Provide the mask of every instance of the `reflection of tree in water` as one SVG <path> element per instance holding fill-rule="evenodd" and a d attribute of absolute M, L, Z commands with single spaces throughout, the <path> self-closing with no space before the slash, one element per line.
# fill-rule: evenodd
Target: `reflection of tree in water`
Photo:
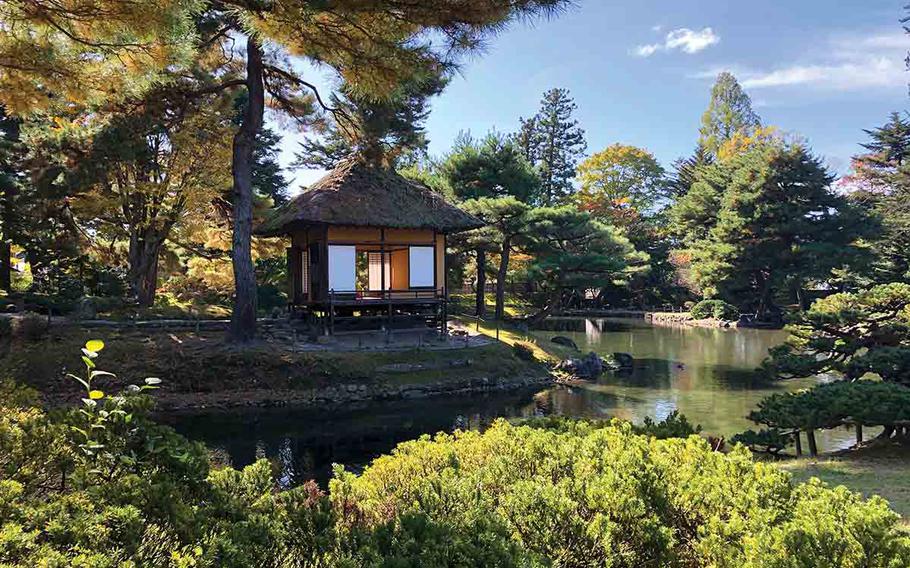
<path fill-rule="evenodd" d="M 192 439 L 200 440 L 228 457 L 227 463 L 235 467 L 243 467 L 262 457 L 272 460 L 280 471 L 279 479 L 284 486 L 295 486 L 313 478 L 324 484 L 330 477 L 333 463 L 345 464 L 351 471 L 358 471 L 374 457 L 391 451 L 399 442 L 442 431 L 450 432 L 456 429 L 483 429 L 498 417 L 530 417 L 538 412 L 533 392 L 522 392 L 478 397 L 459 397 L 454 399 L 431 399 L 388 403 L 334 412 L 321 412 L 304 409 L 261 409 L 254 411 L 184 415 L 169 419 L 178 431 Z"/>

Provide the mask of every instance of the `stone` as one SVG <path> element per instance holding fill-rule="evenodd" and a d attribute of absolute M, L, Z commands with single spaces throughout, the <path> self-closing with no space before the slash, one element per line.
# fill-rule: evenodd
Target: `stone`
<path fill-rule="evenodd" d="M 73 313 L 73 317 L 78 320 L 89 320 L 96 319 L 97 315 L 97 307 L 93 298 L 86 296 L 84 296 L 77 301 L 75 309 Z"/>
<path fill-rule="evenodd" d="M 568 373 L 582 379 L 595 379 L 599 377 L 605 369 L 604 361 L 600 356 L 593 352 L 590 353 L 581 358 L 573 358 L 565 360 L 557 365 L 557 369 Z"/>
<path fill-rule="evenodd" d="M 634 366 L 634 358 L 630 354 L 621 352 L 613 352 L 613 358 L 614 360 L 620 368 L 630 368 Z"/>
<path fill-rule="evenodd" d="M 579 350 L 578 346 L 572 339 L 565 336 L 555 336 L 551 338 L 551 342 L 557 344 L 572 348 L 574 350 Z"/>

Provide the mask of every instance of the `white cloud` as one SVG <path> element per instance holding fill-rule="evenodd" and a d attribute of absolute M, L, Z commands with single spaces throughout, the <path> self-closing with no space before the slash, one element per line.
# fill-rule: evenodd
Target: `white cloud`
<path fill-rule="evenodd" d="M 903 33 L 833 38 L 818 53 L 793 63 L 766 69 L 746 69 L 735 66 L 725 67 L 738 77 L 743 87 L 753 90 L 801 86 L 828 90 L 847 91 L 906 86 L 908 80 L 904 60 L 910 45 L 910 40 Z M 721 69 L 717 68 L 695 74 L 694 78 L 714 78 Z"/>
<path fill-rule="evenodd" d="M 694 54 L 720 42 L 720 38 L 710 27 L 706 27 L 699 31 L 683 28 L 674 29 L 667 33 L 663 43 L 646 44 L 638 46 L 632 51 L 634 55 L 641 57 L 648 57 L 660 51 L 668 51 L 679 50 L 688 54 Z"/>

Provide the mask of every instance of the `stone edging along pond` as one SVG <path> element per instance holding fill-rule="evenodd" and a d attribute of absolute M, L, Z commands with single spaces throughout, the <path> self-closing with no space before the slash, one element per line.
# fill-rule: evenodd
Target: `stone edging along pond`
<path fill-rule="evenodd" d="M 286 390 L 257 389 L 253 390 L 234 390 L 206 393 L 173 393 L 161 392 L 156 394 L 157 410 L 162 411 L 201 410 L 259 407 L 263 408 L 292 406 L 305 408 L 310 407 L 329 409 L 355 403 L 421 399 L 442 396 L 468 395 L 517 390 L 525 388 L 550 386 L 556 383 L 555 376 L 545 372 L 515 377 L 493 378 L 477 377 L 408 384 L 384 384 L 346 383 L 312 389 Z"/>

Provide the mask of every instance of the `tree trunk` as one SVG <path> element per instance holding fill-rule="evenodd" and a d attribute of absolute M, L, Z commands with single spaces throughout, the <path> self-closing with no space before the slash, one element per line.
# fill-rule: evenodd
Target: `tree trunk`
<path fill-rule="evenodd" d="M 810 456 L 815 457 L 818 455 L 817 444 L 816 442 L 814 429 L 808 429 L 806 432 L 809 449 Z"/>
<path fill-rule="evenodd" d="M 506 280 L 510 255 L 511 243 L 511 238 L 506 238 L 502 247 L 500 264 L 498 269 L 496 295 L 495 312 L 495 318 L 501 321 L 504 317 L 504 300 Z"/>
<path fill-rule="evenodd" d="M 155 234 L 132 234 L 130 238 L 128 255 L 129 265 L 129 279 L 132 292 L 140 307 L 149 307 L 153 305 L 156 296 L 159 253 L 164 239 Z"/>
<path fill-rule="evenodd" d="M 0 289 L 8 291 L 11 291 L 11 264 L 10 260 L 11 256 L 11 247 L 9 242 L 5 241 L 0 241 Z"/>
<path fill-rule="evenodd" d="M 248 99 L 241 125 L 234 136 L 232 162 L 233 190 L 233 219 L 232 258 L 235 288 L 234 303 L 229 334 L 229 341 L 238 343 L 249 342 L 256 336 L 257 288 L 251 250 L 252 226 L 252 172 L 255 137 L 262 127 L 264 112 L 264 94 L 262 52 L 256 37 L 250 36 L 247 41 L 247 83 Z"/>
<path fill-rule="evenodd" d="M 477 317 L 485 317 L 486 313 L 485 293 L 486 281 L 486 252 L 482 249 L 477 249 L 476 254 L 477 255 L 476 266 L 477 273 L 476 284 L 475 313 Z"/>

